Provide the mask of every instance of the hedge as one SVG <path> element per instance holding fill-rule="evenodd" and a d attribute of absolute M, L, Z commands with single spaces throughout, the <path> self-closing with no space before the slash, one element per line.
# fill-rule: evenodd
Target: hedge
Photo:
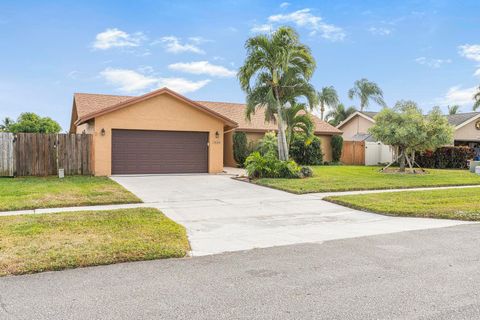
<path fill-rule="evenodd" d="M 464 169 L 468 168 L 468 161 L 474 158 L 475 153 L 473 149 L 468 147 L 461 146 L 457 147 L 449 146 L 451 147 L 441 147 L 434 151 L 428 151 L 421 153 L 416 153 L 415 160 L 422 168 L 455 169 Z"/>

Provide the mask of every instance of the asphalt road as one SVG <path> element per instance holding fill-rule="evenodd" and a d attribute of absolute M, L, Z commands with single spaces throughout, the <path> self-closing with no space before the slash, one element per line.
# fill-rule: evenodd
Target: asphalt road
<path fill-rule="evenodd" d="M 4 278 L 0 279 L 0 319 L 230 319 L 480 319 L 480 224 L 452 227 L 333 241 L 317 244 L 303 244 L 192 258 L 131 263 Z"/>

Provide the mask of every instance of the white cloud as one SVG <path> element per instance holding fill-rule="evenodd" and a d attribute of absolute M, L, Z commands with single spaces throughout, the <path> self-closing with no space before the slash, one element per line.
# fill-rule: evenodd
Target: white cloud
<path fill-rule="evenodd" d="M 236 71 L 228 69 L 222 66 L 212 64 L 207 61 L 195 61 L 197 62 L 177 63 L 171 64 L 167 67 L 172 70 L 184 72 L 194 74 L 204 74 L 212 76 L 221 77 L 232 77 L 236 75 Z"/>
<path fill-rule="evenodd" d="M 468 59 L 480 62 L 480 44 L 475 44 L 473 45 L 467 44 L 458 47 L 459 49 L 459 54 L 464 57 Z"/>
<path fill-rule="evenodd" d="M 119 91 L 127 93 L 131 93 L 141 91 L 146 89 L 154 85 L 158 82 L 158 79 L 152 76 L 144 75 L 136 71 L 127 69 L 123 69 L 107 68 L 100 73 L 101 76 L 105 78 L 107 82 L 117 87 Z"/>
<path fill-rule="evenodd" d="M 449 88 L 444 98 L 438 100 L 445 105 L 459 105 L 463 106 L 468 105 L 473 105 L 473 97 L 478 87 L 464 88 L 460 87 L 462 86 L 457 85 Z"/>
<path fill-rule="evenodd" d="M 134 70 L 126 69 L 107 68 L 99 74 L 110 84 L 115 86 L 118 91 L 129 94 L 144 92 L 162 87 L 167 87 L 172 90 L 182 93 L 192 92 L 201 88 L 210 82 L 210 80 L 191 81 L 183 78 L 164 78 L 151 75 L 146 75 Z"/>
<path fill-rule="evenodd" d="M 273 26 L 270 24 L 263 24 L 261 25 L 255 25 L 249 30 L 253 33 L 267 33 L 272 31 L 273 30 Z"/>
<path fill-rule="evenodd" d="M 158 87 L 166 87 L 174 91 L 181 93 L 185 93 L 197 91 L 206 85 L 211 81 L 208 79 L 197 81 L 192 81 L 182 78 L 160 78 Z"/>
<path fill-rule="evenodd" d="M 451 63 L 451 60 L 449 59 L 429 59 L 425 57 L 418 57 L 420 58 L 416 58 L 415 60 L 418 64 L 425 65 L 431 68 L 439 68 L 444 64 Z"/>
<path fill-rule="evenodd" d="M 474 76 L 480 77 L 480 67 L 474 72 Z"/>
<path fill-rule="evenodd" d="M 152 44 L 163 43 L 165 47 L 167 52 L 176 53 L 191 52 L 199 54 L 204 54 L 204 51 L 198 47 L 199 42 L 201 38 L 190 38 L 190 42 L 182 43 L 178 37 L 172 36 L 166 36 L 157 41 Z"/>
<path fill-rule="evenodd" d="M 371 27 L 367 30 L 372 34 L 375 35 L 386 36 L 391 34 L 392 32 L 392 30 L 387 28 L 381 27 Z"/>
<path fill-rule="evenodd" d="M 280 4 L 280 8 L 285 8 L 291 5 L 290 4 L 289 2 L 283 2 Z"/>
<path fill-rule="evenodd" d="M 129 34 L 123 31 L 116 28 L 112 28 L 104 31 L 96 35 L 95 41 L 92 48 L 100 50 L 105 50 L 116 47 L 138 47 L 142 41 L 146 39 L 143 33 L 139 32 L 133 34 Z"/>
<path fill-rule="evenodd" d="M 268 18 L 269 23 L 293 23 L 299 27 L 304 27 L 312 32 L 309 33 L 313 35 L 319 32 L 323 38 L 333 41 L 340 41 L 344 39 L 346 35 L 342 28 L 338 27 L 334 25 L 325 23 L 320 16 L 316 16 L 312 14 L 310 8 L 300 10 L 287 14 L 283 14 L 273 15 Z"/>

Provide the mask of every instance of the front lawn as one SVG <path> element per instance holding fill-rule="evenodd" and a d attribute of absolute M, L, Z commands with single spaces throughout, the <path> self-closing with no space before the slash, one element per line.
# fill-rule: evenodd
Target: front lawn
<path fill-rule="evenodd" d="M 70 176 L 63 179 L 55 177 L 30 177 L 8 178 L 0 178 L 0 211 L 60 207 L 110 204 L 133 203 L 141 202 L 137 197 L 112 180 L 106 177 L 76 176 Z"/>
<path fill-rule="evenodd" d="M 184 227 L 167 218 L 156 209 L 148 208 L 131 209 L 104 211 L 90 211 L 33 215 L 6 216 L 0 217 L 0 276 L 20 274 L 115 263 L 122 262 L 177 257 L 184 257 L 189 250 L 189 244 Z"/>
<path fill-rule="evenodd" d="M 254 183 L 295 193 L 329 192 L 336 191 L 368 190 L 424 187 L 466 185 L 480 185 L 480 176 L 473 174 L 466 170 L 453 170 L 427 169 L 428 174 L 421 174 L 417 175 L 409 174 L 401 174 L 383 173 L 379 172 L 380 167 L 358 166 L 313 166 L 313 177 L 302 179 L 259 179 Z"/>
<path fill-rule="evenodd" d="M 360 210 L 398 216 L 439 218 L 463 220 L 480 220 L 480 188 L 465 188 L 422 191 L 407 191 L 397 192 L 377 193 L 358 195 L 334 196 L 325 198 L 325 200 Z"/>

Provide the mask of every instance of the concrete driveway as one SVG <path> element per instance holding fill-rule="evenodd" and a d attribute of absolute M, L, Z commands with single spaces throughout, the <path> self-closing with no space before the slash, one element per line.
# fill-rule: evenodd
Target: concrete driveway
<path fill-rule="evenodd" d="M 194 256 L 275 246 L 331 240 L 414 230 L 444 227 L 466 223 L 460 221 L 412 218 L 389 217 L 350 209 L 321 200 L 321 195 L 296 195 L 235 180 L 223 175 L 161 175 L 157 176 L 117 176 L 112 178 L 152 206 L 160 209 L 169 217 L 186 227 Z"/>

